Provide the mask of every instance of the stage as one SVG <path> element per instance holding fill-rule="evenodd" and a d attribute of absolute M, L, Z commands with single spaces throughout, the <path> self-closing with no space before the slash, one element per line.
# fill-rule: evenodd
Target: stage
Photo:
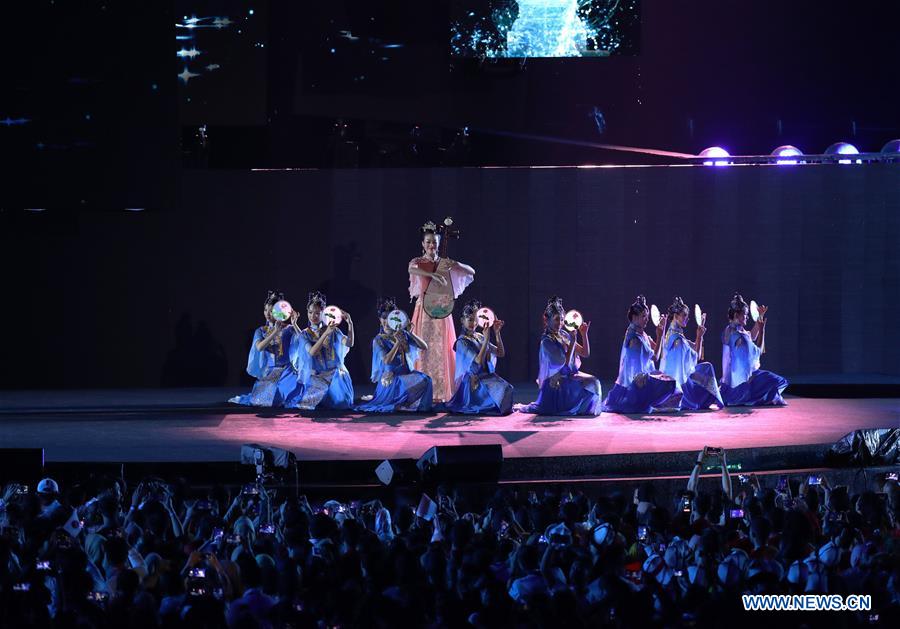
<path fill-rule="evenodd" d="M 787 396 L 787 408 L 731 408 L 720 411 L 629 416 L 604 413 L 597 417 L 550 417 L 516 413 L 503 417 L 470 417 L 441 413 L 381 415 L 319 412 L 267 411 L 220 404 L 234 389 L 181 389 L 171 390 L 51 392 L 3 392 L 0 414 L 0 442 L 4 447 L 25 448 L 44 447 L 46 463 L 205 463 L 237 461 L 242 443 L 259 443 L 289 450 L 310 470 L 319 462 L 334 470 L 336 464 L 394 459 L 415 459 L 433 445 L 501 444 L 505 461 L 505 478 L 574 477 L 595 475 L 679 473 L 704 445 L 721 446 L 734 453 L 732 460 L 742 461 L 745 469 L 816 466 L 827 446 L 855 429 L 897 426 L 900 422 L 900 398 L 823 399 Z M 526 401 L 534 394 L 527 385 L 517 386 L 517 401 Z"/>

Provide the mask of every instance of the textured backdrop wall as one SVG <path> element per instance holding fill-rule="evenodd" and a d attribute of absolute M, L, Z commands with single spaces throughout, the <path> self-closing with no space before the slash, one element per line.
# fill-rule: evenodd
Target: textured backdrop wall
<path fill-rule="evenodd" d="M 409 309 L 406 264 L 420 252 L 419 225 L 452 214 L 463 235 L 450 244 L 450 255 L 475 267 L 478 275 L 462 299 L 478 298 L 504 319 L 508 357 L 500 361 L 499 372 L 516 383 L 535 378 L 540 317 L 547 296 L 557 294 L 591 321 L 592 354 L 582 368 L 606 380 L 615 378 L 627 307 L 640 292 L 663 309 L 676 294 L 709 312 L 707 355 L 720 373 L 720 340 L 732 290 L 770 306 L 764 366 L 785 374 L 900 373 L 900 169 L 892 164 L 860 166 L 413 169 L 268 172 L 187 171 L 181 183 L 180 208 L 170 212 L 20 215 L 5 222 L 3 241 L 8 359 L 3 361 L 3 388 L 238 384 L 247 380 L 243 373 L 252 330 L 259 323 L 266 289 L 279 288 L 298 306 L 304 306 L 307 292 L 317 288 L 353 315 L 359 339 L 348 361 L 354 380 L 364 381 L 370 368 L 370 341 L 377 328 L 374 308 L 377 295 L 393 295 Z M 55 309 L 48 317 L 39 305 L 43 299 Z"/>

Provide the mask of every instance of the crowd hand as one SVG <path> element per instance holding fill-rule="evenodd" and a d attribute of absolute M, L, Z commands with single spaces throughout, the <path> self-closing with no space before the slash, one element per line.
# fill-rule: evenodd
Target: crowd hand
<path fill-rule="evenodd" d="M 493 519 L 493 509 L 489 507 L 482 519 L 481 530 L 484 531 L 488 530 Z"/>
<path fill-rule="evenodd" d="M 599 523 L 599 519 L 597 516 L 597 504 L 595 503 L 592 507 L 588 515 L 588 522 L 591 528 L 595 527 Z M 637 488 L 635 491 L 635 496 L 637 496 Z M 637 498 L 634 499 L 637 500 Z"/>
<path fill-rule="evenodd" d="M 17 491 L 19 487 L 19 485 L 15 483 L 11 483 L 6 486 L 3 495 L 3 501 L 8 504 Z"/>
<path fill-rule="evenodd" d="M 749 475 L 750 484 L 751 483 L 755 489 L 756 493 L 761 493 L 761 483 L 758 476 L 754 472 Z"/>
<path fill-rule="evenodd" d="M 228 519 L 233 512 L 241 511 L 241 505 L 242 495 L 240 490 L 232 501 L 227 511 L 226 510 L 225 518 Z"/>
<path fill-rule="evenodd" d="M 144 491 L 144 483 L 142 482 L 137 485 L 132 495 L 131 504 L 132 508 L 138 508 L 141 504 Z"/>
<path fill-rule="evenodd" d="M 200 563 L 205 559 L 205 553 L 196 550 L 191 552 L 189 556 L 184 571 L 188 570 L 194 567 Z"/>
<path fill-rule="evenodd" d="M 455 519 L 459 519 L 459 517 L 455 507 L 455 505 L 451 497 L 447 496 L 442 496 L 440 499 L 440 508 L 441 512 L 446 513 L 452 515 Z"/>
<path fill-rule="evenodd" d="M 206 554 L 206 558 L 211 567 L 217 572 L 221 574 L 223 570 L 222 566 L 214 552 L 210 552 Z"/>

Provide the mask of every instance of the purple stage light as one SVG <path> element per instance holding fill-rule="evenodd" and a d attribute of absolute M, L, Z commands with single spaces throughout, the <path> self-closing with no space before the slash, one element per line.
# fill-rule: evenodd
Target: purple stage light
<path fill-rule="evenodd" d="M 886 143 L 882 148 L 880 152 L 883 154 L 896 154 L 900 153 L 900 139 L 895 139 Z"/>
<path fill-rule="evenodd" d="M 858 149 L 853 145 L 846 142 L 836 142 L 828 147 L 825 151 L 825 155 L 854 155 L 859 154 Z M 839 160 L 839 164 L 848 164 L 852 163 L 852 160 Z M 856 160 L 856 163 L 862 163 L 861 160 Z"/>
<path fill-rule="evenodd" d="M 793 145 L 782 145 L 773 150 L 771 155 L 777 157 L 792 157 L 801 156 L 804 154 Z M 795 159 L 779 159 L 775 161 L 778 164 L 795 164 L 800 163 Z"/>
<path fill-rule="evenodd" d="M 730 154 L 724 149 L 718 146 L 714 146 L 704 149 L 699 155 L 699 157 L 706 157 L 715 158 L 730 157 Z M 714 161 L 704 161 L 703 165 L 727 166 L 729 162 L 722 160 L 716 160 Z"/>

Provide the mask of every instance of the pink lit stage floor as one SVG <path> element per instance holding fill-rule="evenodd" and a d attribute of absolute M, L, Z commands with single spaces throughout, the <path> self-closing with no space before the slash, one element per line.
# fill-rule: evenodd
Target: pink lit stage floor
<path fill-rule="evenodd" d="M 50 405 L 28 411 L 6 403 L 0 416 L 0 448 L 44 447 L 47 462 L 115 462 L 234 461 L 242 444 L 254 442 L 291 450 L 302 461 L 347 461 L 416 458 L 433 445 L 501 444 L 505 458 L 574 457 L 696 451 L 707 443 L 731 449 L 746 449 L 829 444 L 855 429 L 900 426 L 900 400 L 895 398 L 873 399 L 819 399 L 788 397 L 789 406 L 781 408 L 731 409 L 715 412 L 626 416 L 605 413 L 597 417 L 560 418 L 518 414 L 502 417 L 477 418 L 436 413 L 424 415 L 399 415 L 258 413 L 229 408 L 141 408 L 118 405 L 118 410 Z"/>

